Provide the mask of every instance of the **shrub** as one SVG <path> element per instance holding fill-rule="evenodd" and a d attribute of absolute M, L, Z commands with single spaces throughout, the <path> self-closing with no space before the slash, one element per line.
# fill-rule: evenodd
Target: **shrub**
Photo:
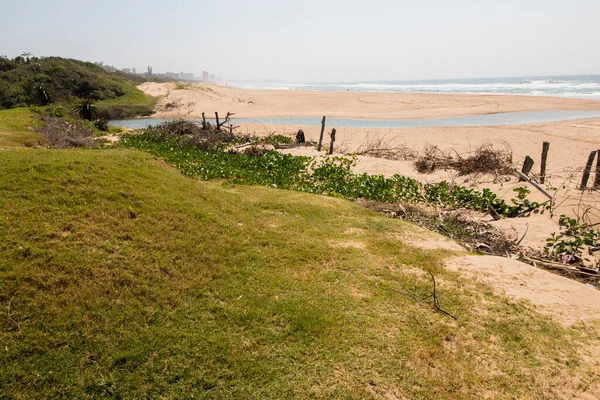
<path fill-rule="evenodd" d="M 489 189 L 479 191 L 444 182 L 433 184 L 423 184 L 414 179 L 398 175 L 388 178 L 381 175 L 356 174 L 351 171 L 356 159 L 344 157 L 325 157 L 317 159 L 309 157 L 298 157 L 270 150 L 261 157 L 218 151 L 224 143 L 231 143 L 240 139 L 232 135 L 227 138 L 228 133 L 215 131 L 209 134 L 192 135 L 168 132 L 178 123 L 149 128 L 141 133 L 125 134 L 120 144 L 125 147 L 134 147 L 163 158 L 189 176 L 197 176 L 203 179 L 231 179 L 239 183 L 263 185 L 352 199 L 361 198 L 385 202 L 394 202 L 403 201 L 429 204 L 441 207 L 464 208 L 487 212 L 490 207 L 500 214 L 509 217 L 515 217 L 541 207 L 540 203 L 526 202 L 523 193 L 510 204 L 500 199 Z"/>
<path fill-rule="evenodd" d="M 71 122 L 66 119 L 53 117 L 44 116 L 42 119 L 43 124 L 38 131 L 45 136 L 52 147 L 60 149 L 82 147 L 97 147 L 97 143 L 94 139 L 94 132 L 81 121 L 73 121 Z"/>
<path fill-rule="evenodd" d="M 436 146 L 430 146 L 425 149 L 423 154 L 414 162 L 414 166 L 417 171 L 421 173 L 431 173 L 438 169 L 453 169 L 457 171 L 459 175 L 466 175 L 474 173 L 488 173 L 509 174 L 512 172 L 512 165 L 513 161 L 512 152 L 507 146 L 505 149 L 496 149 L 490 144 L 483 144 L 476 151 L 465 157 L 459 154 L 453 155 L 447 152 L 443 152 Z"/>

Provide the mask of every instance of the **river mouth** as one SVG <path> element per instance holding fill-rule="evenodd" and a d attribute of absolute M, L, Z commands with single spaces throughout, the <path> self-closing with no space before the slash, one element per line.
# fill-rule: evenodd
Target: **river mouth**
<path fill-rule="evenodd" d="M 595 118 L 600 118 L 600 110 L 553 110 L 547 111 L 515 112 L 441 118 L 390 120 L 343 118 L 327 117 L 327 125 L 333 127 L 362 128 L 385 128 L 389 129 L 406 128 L 439 127 L 473 127 L 530 124 L 556 122 L 576 119 Z M 235 118 L 231 123 L 240 124 L 264 124 L 314 126 L 321 126 L 321 117 L 280 117 L 278 118 Z M 148 118 L 120 120 L 109 121 L 109 125 L 133 129 L 142 129 L 152 125 L 156 125 L 174 119 Z M 185 120 L 199 122 L 201 119 L 189 119 Z"/>

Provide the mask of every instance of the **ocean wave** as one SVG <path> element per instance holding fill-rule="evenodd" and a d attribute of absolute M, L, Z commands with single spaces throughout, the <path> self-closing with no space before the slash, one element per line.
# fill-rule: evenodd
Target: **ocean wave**
<path fill-rule="evenodd" d="M 378 92 L 397 92 L 479 94 L 499 94 L 545 96 L 592 98 L 600 98 L 600 76 L 581 78 L 566 78 L 562 77 L 546 78 L 507 78 L 506 80 L 496 79 L 483 80 L 485 79 L 453 81 L 426 81 L 368 82 L 326 83 L 312 83 L 252 84 L 236 85 L 250 89 L 277 90 L 341 91 Z"/>

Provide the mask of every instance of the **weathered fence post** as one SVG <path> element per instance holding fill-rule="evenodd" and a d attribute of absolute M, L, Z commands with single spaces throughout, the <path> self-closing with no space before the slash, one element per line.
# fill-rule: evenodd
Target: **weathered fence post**
<path fill-rule="evenodd" d="M 323 116 L 321 124 L 322 124 L 319 141 L 318 144 L 317 150 L 320 151 L 321 151 L 322 146 L 322 142 L 325 129 L 326 117 L 327 116 Z"/>
<path fill-rule="evenodd" d="M 203 130 L 206 130 L 207 128 L 205 114 L 206 113 L 202 112 L 202 126 Z"/>
<path fill-rule="evenodd" d="M 534 160 L 529 156 L 526 156 L 521 172 L 525 175 L 528 175 L 532 168 L 534 164 Z M 521 177 L 519 180 L 521 182 L 526 180 Z"/>
<path fill-rule="evenodd" d="M 330 143 L 329 153 L 330 155 L 333 154 L 334 143 L 335 141 L 336 130 L 337 129 L 333 128 L 330 135 L 331 138 Z"/>
<path fill-rule="evenodd" d="M 595 179 L 593 188 L 596 189 L 600 189 L 600 150 L 598 150 L 597 153 L 598 156 L 597 161 L 595 175 Z"/>
<path fill-rule="evenodd" d="M 588 182 L 592 167 L 594 159 L 596 155 L 597 151 L 592 151 L 589 156 L 584 170 L 580 187 L 580 190 L 585 190 L 587 186 L 587 182 Z"/>
<path fill-rule="evenodd" d="M 540 179 L 540 183 L 545 184 L 546 174 L 547 158 L 550 144 L 549 143 L 549 142 L 544 141 L 543 143 L 543 147 L 541 159 Z"/>
<path fill-rule="evenodd" d="M 218 112 L 215 112 L 216 122 L 217 129 L 221 128 L 220 127 L 219 117 Z"/>

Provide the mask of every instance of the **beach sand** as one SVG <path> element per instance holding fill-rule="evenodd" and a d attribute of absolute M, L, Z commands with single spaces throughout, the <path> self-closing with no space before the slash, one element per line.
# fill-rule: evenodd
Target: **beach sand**
<path fill-rule="evenodd" d="M 504 219 L 493 223 L 509 235 L 520 236 L 527 231 L 523 244 L 538 249 L 543 247 L 551 233 L 560 230 L 557 221 L 561 213 L 576 217 L 582 217 L 592 223 L 600 222 L 600 197 L 596 191 L 580 192 L 577 188 L 589 153 L 600 148 L 600 118 L 537 124 L 476 127 L 434 127 L 391 129 L 353 128 L 336 127 L 336 153 L 359 152 L 369 142 L 381 139 L 390 146 L 404 146 L 419 154 L 426 146 L 434 145 L 444 151 L 466 155 L 484 144 L 492 144 L 498 148 L 510 148 L 513 153 L 515 166 L 519 166 L 527 154 L 535 160 L 533 172 L 539 173 L 542 145 L 544 141 L 550 142 L 546 187 L 555 197 L 556 208 L 551 216 L 549 212 L 527 218 Z M 146 83 L 138 87 L 152 96 L 161 96 L 155 117 L 170 118 L 199 118 L 203 112 L 212 117 L 217 110 L 221 115 L 234 111 L 236 118 L 283 117 L 333 117 L 387 119 L 410 119 L 444 117 L 504 112 L 555 110 L 600 110 L 600 101 L 562 98 L 494 95 L 465 95 L 350 92 L 323 92 L 251 90 L 204 84 Z M 507 201 L 515 197 L 514 188 L 524 186 L 531 189 L 530 199 L 541 202 L 548 199 L 532 187 L 513 176 L 509 181 L 499 180 L 494 176 L 458 176 L 455 171 L 437 171 L 431 174 L 420 174 L 414 169 L 413 161 L 389 160 L 359 155 L 355 171 L 390 176 L 396 174 L 412 177 L 425 182 L 451 181 L 464 186 L 480 189 L 491 188 Z M 307 140 L 318 140 L 320 128 L 296 125 L 242 124 L 239 131 L 264 135 L 275 133 L 293 136 L 302 127 Z M 284 150 L 295 155 L 321 156 L 313 147 Z M 325 145 L 330 141 L 326 133 L 324 140 Z M 335 126 L 327 126 L 327 133 Z"/>
<path fill-rule="evenodd" d="M 153 83 L 149 82 L 138 86 L 142 91 L 154 96 L 163 96 L 158 105 L 156 117 L 172 117 L 199 118 L 203 112 L 212 117 L 216 111 L 223 115 L 232 111 L 239 118 L 296 117 L 319 117 L 325 115 L 333 117 L 384 119 L 414 119 L 446 117 L 520 111 L 563 110 L 600 110 L 600 101 L 594 100 L 518 96 L 400 93 L 291 91 L 267 90 L 250 90 L 210 84 L 193 84 Z"/>

